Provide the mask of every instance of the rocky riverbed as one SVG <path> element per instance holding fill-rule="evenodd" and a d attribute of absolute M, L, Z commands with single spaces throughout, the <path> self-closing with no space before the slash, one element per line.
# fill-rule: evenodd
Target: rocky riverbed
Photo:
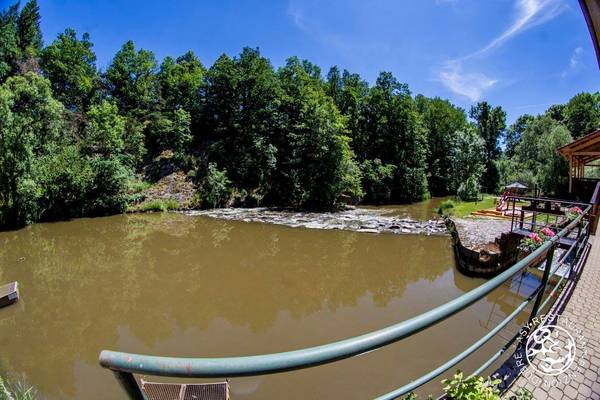
<path fill-rule="evenodd" d="M 228 220 L 269 223 L 283 225 L 291 227 L 299 227 L 317 229 L 336 229 L 370 233 L 418 234 L 427 235 L 444 235 L 448 234 L 446 227 L 441 219 L 434 219 L 421 221 L 382 215 L 386 210 L 366 209 L 359 207 L 333 213 L 299 212 L 267 208 L 228 208 L 205 210 L 194 210 L 184 212 L 190 215 L 201 215 Z"/>

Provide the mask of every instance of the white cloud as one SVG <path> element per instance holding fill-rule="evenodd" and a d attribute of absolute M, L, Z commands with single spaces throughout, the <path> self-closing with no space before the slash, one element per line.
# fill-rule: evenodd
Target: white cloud
<path fill-rule="evenodd" d="M 582 47 L 578 47 L 574 49 L 573 53 L 570 58 L 568 67 L 561 73 L 561 78 L 565 78 L 571 73 L 575 72 L 579 67 L 581 63 L 581 58 L 583 53 L 583 49 Z"/>
<path fill-rule="evenodd" d="M 500 80 L 486 76 L 481 72 L 463 72 L 466 61 L 476 57 L 480 57 L 493 50 L 498 48 L 511 38 L 534 26 L 541 24 L 554 18 L 567 8 L 563 0 L 515 0 L 515 15 L 509 27 L 479 50 L 462 57 L 448 61 L 438 74 L 438 80 L 455 93 L 465 96 L 474 101 L 479 100 L 485 91 L 495 85 Z"/>
<path fill-rule="evenodd" d="M 494 86 L 498 81 L 479 72 L 466 73 L 462 72 L 462 67 L 460 63 L 449 63 L 438 73 L 438 80 L 445 86 L 452 91 L 469 99 L 474 102 L 479 100 L 482 98 L 484 91 Z"/>
<path fill-rule="evenodd" d="M 557 16 L 566 9 L 566 5 L 563 0 L 517 0 L 515 4 L 516 11 L 514 19 L 511 25 L 507 29 L 481 49 L 470 55 L 464 58 L 469 58 L 489 51 L 499 47 L 509 39 L 530 28 L 539 25 L 552 19 Z"/>

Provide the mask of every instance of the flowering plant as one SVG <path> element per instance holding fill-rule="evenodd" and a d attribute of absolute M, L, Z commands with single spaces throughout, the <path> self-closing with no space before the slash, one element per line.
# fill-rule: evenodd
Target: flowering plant
<path fill-rule="evenodd" d="M 572 221 L 578 217 L 578 216 L 583 214 L 583 212 L 580 207 L 575 206 L 570 208 L 569 208 L 566 213 L 566 217 L 568 221 Z"/>
<path fill-rule="evenodd" d="M 555 232 L 551 229 L 548 227 L 544 227 L 540 232 L 542 235 L 548 237 L 546 238 L 550 238 L 554 236 L 555 236 Z"/>
<path fill-rule="evenodd" d="M 518 247 L 522 251 L 529 254 L 541 246 L 552 237 L 555 236 L 555 232 L 547 226 L 536 232 L 532 232 L 526 237 L 521 240 Z"/>

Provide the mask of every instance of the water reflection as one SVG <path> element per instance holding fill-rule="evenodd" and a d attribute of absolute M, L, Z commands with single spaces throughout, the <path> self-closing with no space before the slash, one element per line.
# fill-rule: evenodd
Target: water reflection
<path fill-rule="evenodd" d="M 48 398 L 74 398 L 97 399 L 122 398 L 113 376 L 96 365 L 99 351 L 104 348 L 164 355 L 197 356 L 220 356 L 282 351 L 344 338 L 389 325 L 442 303 L 481 283 L 454 273 L 452 252 L 447 237 L 376 235 L 347 232 L 297 229 L 270 225 L 217 220 L 176 214 L 120 216 L 36 225 L 18 231 L 0 233 L 0 281 L 19 280 L 23 299 L 18 306 L 0 310 L 0 369 L 22 374 Z M 276 398 L 293 383 L 293 393 L 285 392 L 288 398 L 334 397 L 355 398 L 369 397 L 396 386 L 454 351 L 431 348 L 431 344 L 443 340 L 450 345 L 474 340 L 484 329 L 477 324 L 503 299 L 501 294 L 443 324 L 437 332 L 427 332 L 380 352 L 310 371 L 234 381 L 233 390 L 237 398 Z M 464 337 L 444 339 L 443 330 L 466 331 Z"/>

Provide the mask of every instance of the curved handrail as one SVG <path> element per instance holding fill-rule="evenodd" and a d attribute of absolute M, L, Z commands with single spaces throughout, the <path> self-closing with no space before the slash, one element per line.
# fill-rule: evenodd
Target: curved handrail
<path fill-rule="evenodd" d="M 103 350 L 100 355 L 100 364 L 104 367 L 115 371 L 162 376 L 197 378 L 254 376 L 307 368 L 348 358 L 371 351 L 410 336 L 440 322 L 457 313 L 484 297 L 547 251 L 562 237 L 571 231 L 590 210 L 589 204 L 584 212 L 548 241 L 529 255 L 505 271 L 474 289 L 446 303 L 414 317 L 391 326 L 362 335 L 323 345 L 285 352 L 250 356 L 214 358 L 185 358 L 144 355 Z"/>

